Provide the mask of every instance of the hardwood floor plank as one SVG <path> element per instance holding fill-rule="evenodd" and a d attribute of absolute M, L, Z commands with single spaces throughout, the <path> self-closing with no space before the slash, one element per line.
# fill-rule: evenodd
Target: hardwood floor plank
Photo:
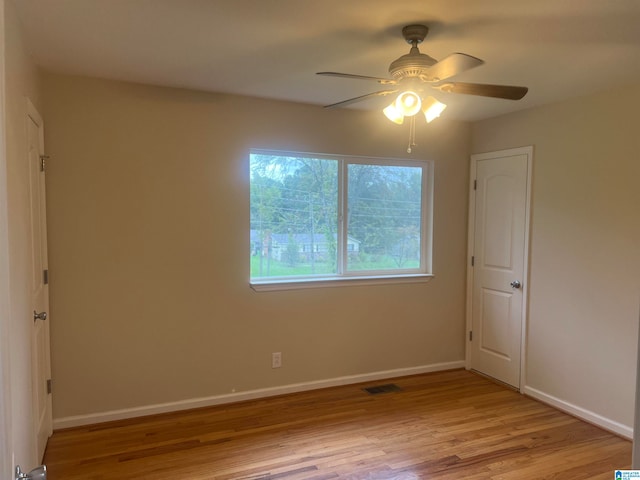
<path fill-rule="evenodd" d="M 393 379 L 379 383 L 395 383 L 401 391 L 371 395 L 361 389 L 372 384 L 350 385 L 245 402 L 58 431 L 50 439 L 45 458 L 50 480 L 146 478 L 156 480 L 311 480 L 348 479 L 367 480 L 466 479 L 504 480 L 581 479 L 612 478 L 614 469 L 630 468 L 632 443 L 467 371 L 457 370 Z"/>

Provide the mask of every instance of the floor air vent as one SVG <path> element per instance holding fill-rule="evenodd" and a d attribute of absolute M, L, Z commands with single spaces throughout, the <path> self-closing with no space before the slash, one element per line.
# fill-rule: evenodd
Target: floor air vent
<path fill-rule="evenodd" d="M 372 395 L 395 392 L 401 391 L 401 388 L 394 384 L 386 384 L 365 388 L 363 390 Z"/>

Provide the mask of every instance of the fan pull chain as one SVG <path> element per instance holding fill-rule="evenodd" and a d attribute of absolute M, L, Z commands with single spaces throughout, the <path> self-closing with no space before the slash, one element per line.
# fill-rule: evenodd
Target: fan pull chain
<path fill-rule="evenodd" d="M 416 146 L 415 139 L 415 123 L 416 117 L 415 115 L 410 118 L 409 133 L 409 142 L 407 150 L 407 153 L 412 153 L 412 147 Z"/>

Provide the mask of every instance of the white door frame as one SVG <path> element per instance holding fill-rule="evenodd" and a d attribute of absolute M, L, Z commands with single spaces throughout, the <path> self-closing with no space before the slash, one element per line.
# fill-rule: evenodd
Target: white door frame
<path fill-rule="evenodd" d="M 521 392 L 526 382 L 526 348 L 528 313 L 529 281 L 529 255 L 531 212 L 531 202 L 533 159 L 533 146 L 526 146 L 510 149 L 471 155 L 470 168 L 469 203 L 468 236 L 467 261 L 466 328 L 465 335 L 466 339 L 465 346 L 465 364 L 468 371 L 471 367 L 471 342 L 469 334 L 472 330 L 472 322 L 473 318 L 472 311 L 473 287 L 474 272 L 471 263 L 474 254 L 476 209 L 476 191 L 474 187 L 478 161 L 490 158 L 515 156 L 520 155 L 527 155 L 527 187 L 525 213 L 524 264 L 523 279 L 524 283 L 522 309 L 522 325 L 520 359 L 520 376 L 518 388 Z"/>

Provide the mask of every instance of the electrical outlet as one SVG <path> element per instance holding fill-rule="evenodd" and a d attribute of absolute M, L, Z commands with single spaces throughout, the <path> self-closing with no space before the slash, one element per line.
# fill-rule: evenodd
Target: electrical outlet
<path fill-rule="evenodd" d="M 282 356 L 281 352 L 275 352 L 273 353 L 272 354 L 272 368 L 280 368 L 282 365 Z"/>

